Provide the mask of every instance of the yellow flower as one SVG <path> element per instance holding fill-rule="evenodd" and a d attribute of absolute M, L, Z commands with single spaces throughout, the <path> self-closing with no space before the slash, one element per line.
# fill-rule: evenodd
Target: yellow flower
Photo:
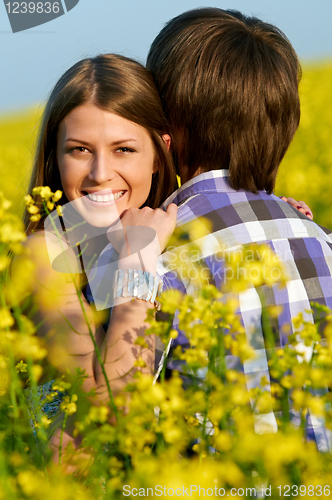
<path fill-rule="evenodd" d="M 148 348 L 148 345 L 145 339 L 143 338 L 145 337 L 138 337 L 134 343 L 134 344 L 139 346 L 143 348 Z"/>
<path fill-rule="evenodd" d="M 232 449 L 232 438 L 229 432 L 227 431 L 221 431 L 216 437 L 214 441 L 216 447 L 218 451 L 224 451 L 226 452 Z"/>
<path fill-rule="evenodd" d="M 43 370 L 42 366 L 35 364 L 32 367 L 32 376 L 35 381 L 38 382 L 43 372 Z M 43 357 L 45 357 L 47 353 L 46 350 L 43 350 Z"/>
<path fill-rule="evenodd" d="M 189 235 L 190 241 L 195 242 L 201 238 L 203 238 L 208 235 L 212 232 L 212 221 L 204 217 L 200 217 L 200 218 L 195 219 L 186 225 L 185 227 L 187 230 Z"/>
<path fill-rule="evenodd" d="M 5 395 L 10 384 L 11 379 L 10 378 L 10 372 L 8 364 L 8 357 L 0 354 L 0 397 L 1 396 Z M 1 344 L 0 346 L 0 352 L 1 354 Z"/>
<path fill-rule="evenodd" d="M 63 194 L 61 190 L 57 190 L 53 195 L 52 197 L 52 201 L 55 203 L 61 199 L 62 195 Z"/>
<path fill-rule="evenodd" d="M 76 402 L 78 398 L 76 394 L 75 394 L 70 398 L 69 396 L 65 396 L 63 399 L 62 403 L 60 405 L 60 409 L 69 416 L 73 415 L 77 410 L 77 407 Z"/>
<path fill-rule="evenodd" d="M 307 399 L 306 394 L 303 390 L 299 389 L 297 389 L 292 392 L 292 399 L 294 403 L 294 408 L 297 410 L 299 410 L 306 406 L 306 401 Z"/>
<path fill-rule="evenodd" d="M 0 308 L 0 328 L 7 329 L 5 328 L 9 328 L 14 325 L 15 321 L 9 310 L 5 308 Z"/>
<path fill-rule="evenodd" d="M 141 358 L 143 357 L 139 357 L 134 363 L 135 368 L 136 367 L 140 367 L 142 368 L 146 367 L 146 362 Z"/>
<path fill-rule="evenodd" d="M 3 194 L 4 193 L 0 192 L 0 218 L 2 218 L 2 217 L 6 211 L 10 208 L 12 204 L 9 200 L 5 199 Z"/>
<path fill-rule="evenodd" d="M 11 261 L 9 257 L 6 255 L 1 255 L 0 258 L 0 272 L 5 270 L 9 265 Z"/>
<path fill-rule="evenodd" d="M 34 204 L 34 201 L 30 194 L 28 196 L 27 194 L 24 198 L 25 204 L 28 206 Z"/>
<path fill-rule="evenodd" d="M 32 222 L 36 222 L 40 220 L 41 218 L 41 214 L 35 214 L 37 215 L 32 215 L 30 218 L 30 219 Z"/>
<path fill-rule="evenodd" d="M 32 291 L 35 281 L 35 267 L 31 260 L 29 260 L 26 256 L 22 256 L 14 261 L 11 271 L 11 279 L 6 288 L 5 287 L 5 292 L 8 302 L 13 303 L 17 303 L 27 296 Z"/>
<path fill-rule="evenodd" d="M 286 375 L 280 380 L 280 384 L 287 389 L 291 389 L 293 385 L 293 377 L 290 375 Z"/>
<path fill-rule="evenodd" d="M 51 419 L 48 419 L 44 414 L 41 418 L 41 424 L 46 428 L 48 428 L 52 421 Z"/>
<path fill-rule="evenodd" d="M 58 205 L 56 208 L 58 216 L 63 216 L 63 211 L 62 206 Z"/>
<path fill-rule="evenodd" d="M 41 186 L 33 188 L 32 193 L 34 195 L 39 195 L 43 200 L 47 201 L 51 198 L 53 194 L 49 186 Z"/>
<path fill-rule="evenodd" d="M 14 467 L 19 467 L 24 464 L 24 460 L 21 454 L 17 452 L 16 452 L 12 454 L 10 458 L 10 464 Z"/>
<path fill-rule="evenodd" d="M 65 392 L 71 387 L 71 384 L 61 379 L 55 379 L 57 380 L 53 383 L 52 387 L 54 391 Z"/>
<path fill-rule="evenodd" d="M 303 314 L 301 311 L 294 319 L 293 317 L 293 324 L 295 329 L 298 330 L 299 330 L 301 326 L 302 326 L 304 321 Z"/>
<path fill-rule="evenodd" d="M 226 266 L 226 271 L 227 283 L 225 287 L 225 291 L 242 291 L 247 289 L 252 286 L 258 287 L 263 285 L 284 284 L 288 279 L 283 265 L 275 254 L 267 244 L 257 244 L 251 243 L 235 250 L 227 251 L 223 254 Z"/>
<path fill-rule="evenodd" d="M 176 330 L 171 330 L 170 334 L 170 338 L 175 339 L 178 337 L 178 331 Z"/>
<path fill-rule="evenodd" d="M 308 398 L 308 407 L 315 416 L 322 417 L 324 414 L 324 402 L 322 398 L 313 396 Z"/>
<path fill-rule="evenodd" d="M 35 214 L 39 213 L 39 208 L 35 205 L 30 205 L 27 207 L 27 211 L 31 214 Z"/>
<path fill-rule="evenodd" d="M 17 477 L 17 481 L 26 496 L 30 497 L 33 495 L 38 494 L 39 487 L 39 483 L 36 479 L 36 473 L 32 471 L 28 470 L 24 470 L 19 473 Z"/>
<path fill-rule="evenodd" d="M 109 413 L 109 409 L 105 406 L 91 406 L 89 412 L 88 417 L 91 421 L 95 422 L 104 423 L 107 421 Z"/>
<path fill-rule="evenodd" d="M 0 242 L 5 243 L 15 243 L 20 242 L 26 238 L 26 236 L 24 232 L 16 227 L 12 223 L 8 222 L 3 224 L 0 228 Z"/>
<path fill-rule="evenodd" d="M 17 363 L 16 367 L 15 367 L 18 372 L 22 372 L 23 373 L 27 372 L 27 364 L 25 363 L 22 360 L 18 363 Z"/>
<path fill-rule="evenodd" d="M 168 290 L 164 292 L 163 292 L 159 300 L 162 306 L 162 311 L 166 313 L 174 314 L 179 307 L 181 303 L 183 298 L 183 294 L 180 291 L 176 290 Z"/>

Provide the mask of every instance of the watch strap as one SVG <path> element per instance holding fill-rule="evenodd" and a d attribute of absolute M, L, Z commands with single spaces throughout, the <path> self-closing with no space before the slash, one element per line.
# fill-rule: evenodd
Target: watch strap
<path fill-rule="evenodd" d="M 163 280 L 158 276 L 156 276 L 149 272 L 135 269 L 118 269 L 115 271 L 114 280 L 113 295 L 114 299 L 121 297 L 128 298 L 126 297 L 131 297 L 144 300 L 153 304 L 157 307 L 158 305 L 156 298 L 160 296 L 163 286 Z"/>

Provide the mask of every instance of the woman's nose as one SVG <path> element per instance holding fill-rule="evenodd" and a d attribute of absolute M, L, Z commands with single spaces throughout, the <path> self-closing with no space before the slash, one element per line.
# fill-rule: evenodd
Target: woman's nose
<path fill-rule="evenodd" d="M 88 179 L 97 183 L 101 184 L 109 180 L 112 180 L 116 175 L 116 173 L 112 167 L 112 162 L 108 155 L 102 154 L 97 154 L 93 159 L 93 163 L 92 161 L 90 171 L 88 174 Z"/>

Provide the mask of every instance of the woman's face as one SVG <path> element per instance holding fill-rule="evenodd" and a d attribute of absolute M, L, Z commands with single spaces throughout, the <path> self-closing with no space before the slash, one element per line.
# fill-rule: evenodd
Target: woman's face
<path fill-rule="evenodd" d="M 156 171 L 155 162 L 155 152 L 152 140 L 147 130 L 137 124 L 117 115 L 99 108 L 95 104 L 89 103 L 74 108 L 64 119 L 60 124 L 57 137 L 57 159 L 63 190 L 68 200 L 89 224 L 98 227 L 109 227 L 127 209 L 134 207 L 138 208 L 143 205 L 149 195 L 152 179 L 152 174 Z"/>

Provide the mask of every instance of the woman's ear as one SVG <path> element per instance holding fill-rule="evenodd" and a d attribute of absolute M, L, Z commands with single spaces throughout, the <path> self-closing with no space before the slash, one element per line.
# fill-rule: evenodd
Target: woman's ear
<path fill-rule="evenodd" d="M 159 161 L 155 158 L 153 166 L 152 174 L 154 174 L 158 172 L 159 170 Z"/>
<path fill-rule="evenodd" d="M 163 137 L 162 138 L 165 144 L 168 151 L 170 151 L 171 139 L 170 135 L 169 134 L 165 134 L 161 136 Z"/>

